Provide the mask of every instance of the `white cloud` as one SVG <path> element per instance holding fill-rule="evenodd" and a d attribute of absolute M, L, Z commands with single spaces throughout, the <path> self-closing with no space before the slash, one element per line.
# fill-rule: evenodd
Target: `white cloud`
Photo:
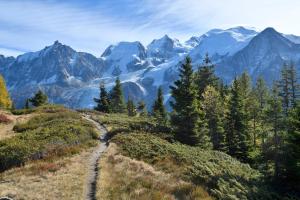
<path fill-rule="evenodd" d="M 135 0 L 102 0 L 93 6 L 83 6 L 75 1 L 66 1 L 63 3 L 60 1 L 30 1 L 13 0 L 9 1 L 0 1 L 0 46 L 8 46 L 17 49 L 22 49 L 34 51 L 40 49 L 56 40 L 60 41 L 71 46 L 77 50 L 90 52 L 99 56 L 107 45 L 123 40 L 130 41 L 140 40 L 146 45 L 154 38 L 161 37 L 164 33 L 183 40 L 193 35 L 199 35 L 207 31 L 212 28 L 227 28 L 239 25 L 245 25 L 252 26 L 262 29 L 270 26 L 274 27 L 280 31 L 286 33 L 300 34 L 300 27 L 297 26 L 300 15 L 298 9 L 300 6 L 300 1 L 292 0 L 254 0 L 250 1 L 234 0 L 144 0 L 137 1 Z M 4 51 L 0 49 L 0 54 Z"/>

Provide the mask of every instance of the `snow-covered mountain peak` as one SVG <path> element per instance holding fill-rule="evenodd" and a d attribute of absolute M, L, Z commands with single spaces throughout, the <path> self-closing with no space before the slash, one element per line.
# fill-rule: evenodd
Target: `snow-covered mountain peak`
<path fill-rule="evenodd" d="M 191 51 L 190 55 L 194 58 L 198 58 L 202 56 L 206 53 L 208 53 L 211 55 L 217 55 L 215 57 L 232 55 L 246 46 L 253 37 L 257 35 L 256 31 L 252 29 L 248 29 L 244 27 L 238 26 L 240 27 L 236 27 L 224 30 L 222 29 L 213 29 L 209 31 L 203 35 L 199 37 L 194 37 L 194 40 L 190 39 L 188 42 L 192 43 L 193 42 L 197 44 L 198 41 L 198 45 Z"/>
<path fill-rule="evenodd" d="M 115 45 L 112 45 L 107 48 L 104 52 L 101 57 L 103 57 L 106 59 L 111 59 L 115 60 L 120 59 L 123 57 L 129 56 L 130 57 L 134 55 L 140 56 L 143 57 L 145 56 L 145 47 L 139 42 L 120 42 Z"/>
<path fill-rule="evenodd" d="M 154 59 L 159 63 L 164 60 L 170 59 L 172 57 L 178 54 L 178 53 L 182 53 L 187 51 L 187 48 L 183 45 L 180 43 L 178 39 L 173 39 L 171 38 L 167 35 L 166 35 L 159 39 L 154 39 L 147 47 L 147 55 L 152 58 L 156 58 Z"/>
<path fill-rule="evenodd" d="M 139 42 L 121 42 L 117 44 L 109 46 L 104 52 L 101 57 L 105 62 L 107 66 L 106 70 L 106 74 L 109 75 L 117 76 L 121 74 L 122 73 L 126 73 L 138 70 L 144 68 L 145 68 L 147 55 L 146 54 L 146 50 L 144 46 Z"/>

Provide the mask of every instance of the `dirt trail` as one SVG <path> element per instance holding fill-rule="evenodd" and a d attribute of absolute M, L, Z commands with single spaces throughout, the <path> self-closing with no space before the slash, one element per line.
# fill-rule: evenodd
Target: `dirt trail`
<path fill-rule="evenodd" d="M 107 132 L 106 128 L 99 123 L 93 120 L 90 115 L 83 115 L 83 117 L 87 120 L 91 122 L 95 125 L 97 129 L 100 133 L 100 143 L 96 148 L 92 154 L 90 160 L 88 168 L 89 172 L 88 171 L 87 189 L 85 197 L 88 200 L 96 200 L 96 192 L 97 178 L 99 174 L 99 169 L 98 162 L 102 153 L 107 149 L 106 138 Z"/>

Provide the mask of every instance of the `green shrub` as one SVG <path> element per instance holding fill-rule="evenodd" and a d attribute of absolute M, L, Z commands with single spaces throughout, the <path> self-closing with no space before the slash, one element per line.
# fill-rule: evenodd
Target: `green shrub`
<path fill-rule="evenodd" d="M 12 167 L 21 165 L 30 160 L 39 159 L 56 156 L 62 156 L 68 153 L 72 149 L 82 148 L 96 144 L 96 140 L 99 136 L 91 123 L 81 118 L 81 116 L 77 112 L 71 111 L 61 107 L 49 106 L 40 108 L 35 112 L 41 112 L 24 124 L 19 124 L 14 127 L 14 131 L 19 132 L 17 136 L 0 141 L 0 171 L 3 171 Z"/>
<path fill-rule="evenodd" d="M 117 135 L 112 139 L 121 149 L 122 154 L 136 159 L 143 160 L 157 167 L 170 173 L 174 173 L 179 176 L 198 185 L 204 185 L 209 189 L 210 193 L 218 199 L 280 199 L 280 197 L 275 193 L 268 189 L 264 182 L 262 180 L 262 175 L 256 170 L 252 169 L 249 165 L 241 163 L 239 161 L 224 153 L 216 151 L 211 151 L 203 150 L 197 147 L 192 147 L 176 143 L 172 144 L 154 135 L 148 134 L 140 134 L 135 133 L 131 134 L 121 134 Z"/>

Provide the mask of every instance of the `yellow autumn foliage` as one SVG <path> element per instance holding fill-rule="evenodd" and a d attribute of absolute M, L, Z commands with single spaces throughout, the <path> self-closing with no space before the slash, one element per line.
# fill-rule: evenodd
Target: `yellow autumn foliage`
<path fill-rule="evenodd" d="M 11 108 L 12 104 L 12 102 L 9 95 L 8 90 L 7 92 L 5 81 L 1 74 L 0 76 L 0 108 L 4 108 L 7 109 Z"/>

